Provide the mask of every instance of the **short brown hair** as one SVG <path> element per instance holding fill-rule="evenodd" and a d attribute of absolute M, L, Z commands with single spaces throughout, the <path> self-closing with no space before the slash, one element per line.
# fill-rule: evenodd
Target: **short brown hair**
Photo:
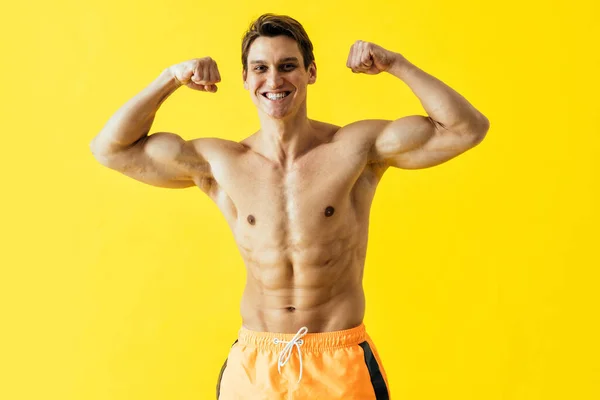
<path fill-rule="evenodd" d="M 285 15 L 277 15 L 268 13 L 262 15 L 252 22 L 249 27 L 243 38 L 242 45 L 242 60 L 244 72 L 247 70 L 247 60 L 250 47 L 254 40 L 260 36 L 273 37 L 282 35 L 290 37 L 296 41 L 303 56 L 305 70 L 314 61 L 313 46 L 306 32 L 302 26 L 297 20 Z"/>

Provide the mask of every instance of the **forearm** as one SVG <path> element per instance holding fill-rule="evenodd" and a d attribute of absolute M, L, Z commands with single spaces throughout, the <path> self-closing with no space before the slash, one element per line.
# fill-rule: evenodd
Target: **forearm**
<path fill-rule="evenodd" d="M 109 120 L 98 135 L 92 140 L 91 145 L 92 151 L 104 152 L 108 152 L 127 147 L 147 135 L 150 130 L 156 114 L 163 101 L 181 85 L 169 70 L 165 70 L 149 85 L 120 108 Z"/>
<path fill-rule="evenodd" d="M 408 61 L 402 56 L 398 55 L 397 60 L 389 67 L 388 72 L 405 82 L 418 98 L 430 118 L 452 131 L 485 134 L 489 126 L 489 122 L 486 117 L 471 105 L 464 97 L 444 83 Z"/>

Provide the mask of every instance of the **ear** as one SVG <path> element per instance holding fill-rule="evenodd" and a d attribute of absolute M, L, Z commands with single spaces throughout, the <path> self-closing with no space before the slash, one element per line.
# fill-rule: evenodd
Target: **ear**
<path fill-rule="evenodd" d="M 247 76 L 247 72 L 244 68 L 242 76 L 243 80 L 243 85 L 245 90 L 248 90 Z"/>
<path fill-rule="evenodd" d="M 315 61 L 314 61 L 309 65 L 308 69 L 309 77 L 308 84 L 314 84 L 316 81 L 317 73 L 317 69 Z"/>

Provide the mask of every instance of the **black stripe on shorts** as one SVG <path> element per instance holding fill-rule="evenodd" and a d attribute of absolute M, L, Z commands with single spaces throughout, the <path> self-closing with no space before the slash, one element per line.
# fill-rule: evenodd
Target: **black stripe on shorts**
<path fill-rule="evenodd" d="M 217 400 L 219 400 L 220 392 L 220 388 L 223 375 L 227 365 L 227 358 L 224 363 L 219 374 L 216 389 L 216 396 Z M 239 341 L 237 340 L 233 343 L 232 347 Z"/>
<path fill-rule="evenodd" d="M 365 361 L 370 375 L 371 380 L 376 396 L 376 400 L 389 400 L 389 395 L 387 387 L 379 366 L 375 357 L 367 341 L 358 344 L 363 349 Z"/>

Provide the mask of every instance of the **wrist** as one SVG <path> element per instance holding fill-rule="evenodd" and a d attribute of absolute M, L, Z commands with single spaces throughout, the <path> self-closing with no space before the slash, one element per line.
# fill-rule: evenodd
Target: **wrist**
<path fill-rule="evenodd" d="M 398 78 L 403 79 L 410 71 L 414 66 L 413 64 L 408 61 L 405 57 L 398 53 L 394 53 L 393 61 L 387 71 Z"/>
<path fill-rule="evenodd" d="M 164 70 L 163 70 L 158 79 L 164 84 L 169 87 L 169 88 L 174 90 L 182 86 L 183 86 L 183 84 L 175 75 L 171 70 L 172 69 L 168 68 Z"/>

